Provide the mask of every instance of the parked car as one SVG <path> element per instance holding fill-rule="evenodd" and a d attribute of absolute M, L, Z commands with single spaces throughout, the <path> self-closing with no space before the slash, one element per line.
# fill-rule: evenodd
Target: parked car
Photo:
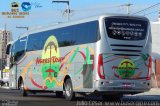
<path fill-rule="evenodd" d="M 0 84 L 2 87 L 5 83 L 3 80 L 0 80 Z"/>
<path fill-rule="evenodd" d="M 9 78 L 3 78 L 3 82 L 8 86 L 9 86 Z"/>
<path fill-rule="evenodd" d="M 0 80 L 0 85 L 2 86 L 6 84 L 8 87 L 9 85 L 9 79 L 8 78 L 4 78 Z"/>

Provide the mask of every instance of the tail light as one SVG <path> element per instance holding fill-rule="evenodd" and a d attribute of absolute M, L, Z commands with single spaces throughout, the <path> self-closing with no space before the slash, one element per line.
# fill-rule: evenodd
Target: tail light
<path fill-rule="evenodd" d="M 101 79 L 105 79 L 104 70 L 103 62 L 103 58 L 102 54 L 99 54 L 98 61 L 98 74 Z"/>
<path fill-rule="evenodd" d="M 151 79 L 152 67 L 152 58 L 150 56 L 149 60 L 148 69 L 148 73 L 146 79 L 146 80 L 150 80 Z"/>

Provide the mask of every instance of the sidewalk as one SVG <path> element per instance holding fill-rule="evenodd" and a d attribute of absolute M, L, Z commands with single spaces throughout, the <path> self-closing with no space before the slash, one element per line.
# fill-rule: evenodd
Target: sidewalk
<path fill-rule="evenodd" d="M 160 88 L 152 88 L 150 91 L 138 94 L 135 95 L 143 95 L 141 94 L 146 95 L 160 95 Z"/>

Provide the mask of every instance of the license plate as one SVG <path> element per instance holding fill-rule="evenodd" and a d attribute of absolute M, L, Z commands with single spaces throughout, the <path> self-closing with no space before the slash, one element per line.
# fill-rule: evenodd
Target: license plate
<path fill-rule="evenodd" d="M 134 86 L 134 84 L 132 83 L 122 83 L 122 87 L 125 88 L 133 88 Z"/>

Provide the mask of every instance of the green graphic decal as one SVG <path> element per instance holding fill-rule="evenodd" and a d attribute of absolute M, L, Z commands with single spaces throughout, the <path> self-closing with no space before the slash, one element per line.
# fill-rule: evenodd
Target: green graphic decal
<path fill-rule="evenodd" d="M 61 58 L 60 60 L 60 51 L 59 53 L 58 43 L 55 37 L 54 36 L 50 36 L 47 40 L 44 46 L 44 48 L 42 54 L 42 59 L 39 61 L 43 61 L 42 64 L 43 62 L 42 67 L 42 76 L 44 80 L 45 85 L 49 88 L 53 88 L 55 85 L 55 80 L 54 82 L 53 77 L 57 77 L 59 70 Z"/>
<path fill-rule="evenodd" d="M 130 78 L 134 75 L 135 71 L 135 67 L 134 63 L 130 60 L 128 59 L 124 59 L 126 60 L 121 61 L 119 65 L 118 66 L 117 70 L 119 74 L 122 78 Z"/>

